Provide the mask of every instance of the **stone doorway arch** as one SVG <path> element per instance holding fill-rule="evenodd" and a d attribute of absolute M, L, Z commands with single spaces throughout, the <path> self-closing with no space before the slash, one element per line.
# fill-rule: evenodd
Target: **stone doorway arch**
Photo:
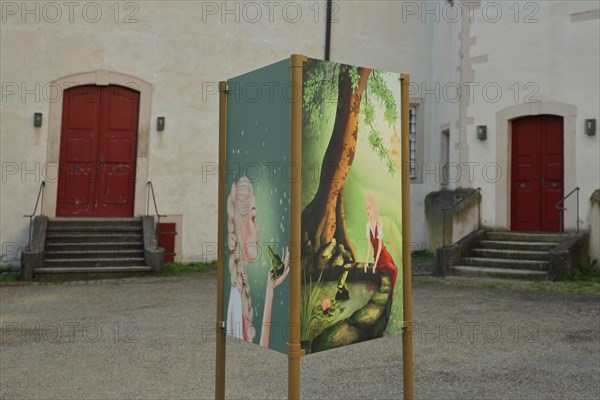
<path fill-rule="evenodd" d="M 518 104 L 504 109 L 496 113 L 496 159 L 504 173 L 496 184 L 495 225 L 500 228 L 511 229 L 510 223 L 511 211 L 510 207 L 511 191 L 511 170 L 512 120 L 520 117 L 542 115 L 554 115 L 563 117 L 564 169 L 563 181 L 565 185 L 564 189 L 567 194 L 576 184 L 576 159 L 575 152 L 577 107 L 572 105 L 558 102 L 545 102 L 541 102 Z M 576 227 L 576 217 L 566 212 L 564 224 L 565 230 Z"/>
<path fill-rule="evenodd" d="M 137 149 L 137 164 L 135 190 L 134 211 L 135 216 L 144 215 L 147 197 L 146 184 L 148 177 L 148 156 L 151 108 L 152 85 L 144 80 L 128 75 L 106 70 L 99 70 L 75 74 L 64 77 L 54 81 L 49 85 L 51 89 L 48 121 L 49 125 L 48 132 L 46 170 L 52 169 L 56 171 L 55 179 L 46 179 L 44 207 L 43 211 L 46 216 L 55 217 L 56 215 L 58 184 L 58 167 L 60 159 L 61 128 L 64 91 L 75 86 L 88 85 L 96 85 L 101 86 L 116 85 L 134 89 L 140 93 Z"/>

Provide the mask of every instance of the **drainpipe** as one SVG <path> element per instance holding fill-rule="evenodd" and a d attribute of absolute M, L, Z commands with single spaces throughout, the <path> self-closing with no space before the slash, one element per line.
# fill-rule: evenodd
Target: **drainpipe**
<path fill-rule="evenodd" d="M 331 34 L 332 12 L 332 0 L 327 0 L 326 19 L 326 27 L 325 50 L 325 60 L 330 61 L 331 38 Z"/>

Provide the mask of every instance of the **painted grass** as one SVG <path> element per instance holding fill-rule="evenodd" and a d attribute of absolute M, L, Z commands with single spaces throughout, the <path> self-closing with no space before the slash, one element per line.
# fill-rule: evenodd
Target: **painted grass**
<path fill-rule="evenodd" d="M 313 339 L 310 337 L 311 327 L 316 317 L 316 309 L 321 298 L 322 284 L 322 275 L 323 271 L 322 270 L 318 278 L 314 283 L 310 277 L 306 283 L 302 287 L 300 316 L 301 328 L 301 340 L 308 340 Z"/>

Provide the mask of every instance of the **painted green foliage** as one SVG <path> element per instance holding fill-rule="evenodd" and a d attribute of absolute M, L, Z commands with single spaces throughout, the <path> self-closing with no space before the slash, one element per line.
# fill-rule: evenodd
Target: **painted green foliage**
<path fill-rule="evenodd" d="M 357 87 L 359 80 L 358 67 L 318 61 L 310 59 L 306 65 L 306 79 L 304 83 L 303 106 L 303 119 L 304 132 L 309 132 L 313 135 L 318 134 L 318 126 L 324 115 L 325 111 L 324 104 L 332 101 L 337 101 L 337 78 L 340 70 L 347 69 L 351 79 L 351 86 L 354 91 Z M 384 107 L 383 116 L 388 128 L 395 126 L 399 118 L 399 107 L 390 87 L 385 82 L 382 75 L 387 73 L 380 71 L 372 70 L 364 93 L 361 105 L 361 112 L 364 122 L 369 128 L 368 138 L 370 146 L 377 154 L 381 160 L 385 161 L 390 173 L 396 172 L 397 166 L 390 157 L 390 150 L 384 146 L 383 133 L 381 128 L 374 126 L 377 103 Z"/>
<path fill-rule="evenodd" d="M 302 255 L 303 287 L 301 324 L 303 345 L 308 352 L 324 350 L 399 332 L 402 319 L 401 286 L 401 177 L 397 172 L 400 168 L 400 75 L 375 70 L 309 59 L 304 68 L 303 106 Z M 340 297 L 338 293 L 346 291 L 350 298 Z"/>

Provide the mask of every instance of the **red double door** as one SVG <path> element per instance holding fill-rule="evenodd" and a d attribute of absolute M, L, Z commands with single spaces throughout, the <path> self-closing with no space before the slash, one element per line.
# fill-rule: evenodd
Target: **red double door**
<path fill-rule="evenodd" d="M 57 215 L 75 217 L 129 217 L 133 215 L 136 169 L 137 137 L 139 105 L 139 92 L 119 86 L 102 86 L 86 85 L 64 90 L 57 203 Z"/>
<path fill-rule="evenodd" d="M 556 232 L 560 231 L 560 214 L 555 205 L 563 196 L 564 187 L 563 176 L 563 117 L 548 115 L 522 117 L 512 121 L 512 168 L 511 197 L 511 231 L 537 231 Z"/>

